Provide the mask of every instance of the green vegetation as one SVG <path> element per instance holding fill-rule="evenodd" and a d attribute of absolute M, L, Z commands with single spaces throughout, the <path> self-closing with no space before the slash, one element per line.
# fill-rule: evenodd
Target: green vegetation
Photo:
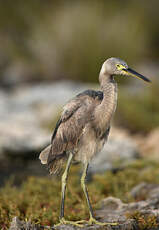
<path fill-rule="evenodd" d="M 135 212 L 127 213 L 127 218 L 131 219 L 135 219 L 138 224 L 139 229 L 142 230 L 152 229 L 156 229 L 158 228 L 157 217 L 149 215 L 145 216 L 143 215 L 138 211 L 133 211 Z"/>
<path fill-rule="evenodd" d="M 60 182 L 59 178 L 57 179 L 29 177 L 20 187 L 15 187 L 11 179 L 0 191 L 0 225 L 3 230 L 7 229 L 11 220 L 14 216 L 18 216 L 24 220 L 30 220 L 36 223 L 40 223 L 42 225 L 51 225 L 57 222 L 58 218 L 60 201 Z M 133 200 L 129 193 L 132 187 L 143 181 L 150 183 L 159 183 L 159 168 L 157 162 L 139 160 L 134 163 L 129 165 L 124 169 L 114 174 L 111 171 L 101 175 L 96 175 L 93 177 L 93 181 L 88 184 L 88 187 L 90 195 L 94 208 L 99 207 L 99 201 L 104 198 L 110 195 L 120 198 L 125 202 L 129 202 Z M 88 218 L 88 214 L 86 206 L 80 186 L 78 172 L 80 167 L 76 165 L 72 167 L 69 179 L 68 192 L 67 192 L 65 213 L 67 218 L 76 220 L 84 218 Z"/>
<path fill-rule="evenodd" d="M 154 0 L 150 1 L 140 1 L 136 0 L 124 1 L 100 1 L 96 0 L 80 1 L 65 0 L 56 1 L 43 0 L 34 1 L 30 0 L 24 1 L 16 0 L 11 4 L 10 0 L 1 1 L 0 14 L 0 37 L 1 77 L 6 74 L 14 77 L 16 73 L 22 77 L 29 79 L 50 79 L 69 78 L 82 81 L 97 82 L 97 75 L 104 60 L 111 56 L 119 56 L 129 62 L 136 64 L 140 60 L 144 61 L 144 58 L 156 62 L 159 57 L 158 39 L 159 37 L 159 25 L 158 14 L 159 2 Z"/>
<path fill-rule="evenodd" d="M 153 82 L 152 84 L 147 87 L 145 85 L 145 90 L 142 89 L 138 92 L 139 91 L 135 92 L 130 92 L 126 89 L 121 88 L 119 93 L 118 108 L 116 115 L 116 120 L 117 124 L 128 129 L 132 132 L 144 133 L 148 133 L 151 130 L 159 126 L 159 105 L 158 101 L 159 95 L 159 83 L 157 82 Z"/>

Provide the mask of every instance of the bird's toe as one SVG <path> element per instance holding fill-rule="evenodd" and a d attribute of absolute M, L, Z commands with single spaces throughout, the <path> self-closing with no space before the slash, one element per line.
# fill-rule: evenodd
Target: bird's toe
<path fill-rule="evenodd" d="M 55 228 L 61 225 L 71 225 L 79 227 L 83 227 L 82 223 L 84 223 L 84 221 L 71 221 L 64 219 L 66 218 L 61 218 L 59 223 L 53 226 L 55 227 Z"/>
<path fill-rule="evenodd" d="M 90 218 L 88 221 L 88 224 L 91 225 L 95 224 L 98 225 L 104 226 L 105 225 L 109 225 L 114 226 L 118 225 L 118 223 L 108 222 L 101 222 L 96 220 L 95 218 L 91 217 Z"/>

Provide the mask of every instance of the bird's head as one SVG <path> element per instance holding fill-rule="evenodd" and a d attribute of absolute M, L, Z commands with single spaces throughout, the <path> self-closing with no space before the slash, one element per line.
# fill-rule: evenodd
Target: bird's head
<path fill-rule="evenodd" d="M 112 57 L 112 58 L 107 59 L 104 63 L 103 65 L 100 73 L 105 75 L 113 76 L 120 75 L 136 77 L 148 82 L 150 82 L 150 80 L 144 76 L 140 74 L 128 67 L 127 63 L 124 61 L 118 58 L 116 58 Z"/>

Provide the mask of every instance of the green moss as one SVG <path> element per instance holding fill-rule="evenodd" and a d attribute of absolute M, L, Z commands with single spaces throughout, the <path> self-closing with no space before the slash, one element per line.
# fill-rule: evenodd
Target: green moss
<path fill-rule="evenodd" d="M 139 212 L 141 211 L 133 211 L 135 212 L 127 213 L 126 215 L 128 219 L 134 219 L 137 223 L 140 230 L 153 229 L 158 228 L 157 217 L 150 215 L 144 215 Z"/>
<path fill-rule="evenodd" d="M 30 177 L 19 187 L 15 187 L 11 179 L 0 191 L 0 223 L 1 229 L 7 229 L 11 220 L 15 216 L 17 216 L 24 220 L 30 220 L 36 223 L 40 223 L 42 225 L 52 225 L 58 222 L 59 209 L 60 203 L 60 179 L 55 177 L 51 178 L 46 178 Z M 139 160 L 129 165 L 124 169 L 115 173 L 109 172 L 99 175 L 94 175 L 92 181 L 88 185 L 89 194 L 94 208 L 97 208 L 100 200 L 110 195 L 121 199 L 122 201 L 127 202 L 133 201 L 133 199 L 128 192 L 136 185 L 144 181 L 150 183 L 159 183 L 159 168 L 157 162 Z M 66 199 L 65 213 L 67 218 L 76 220 L 79 219 L 84 219 L 88 218 L 88 212 L 79 181 L 79 165 L 74 165 L 71 169 L 69 177 L 68 189 Z M 155 221 L 152 217 L 151 222 Z"/>

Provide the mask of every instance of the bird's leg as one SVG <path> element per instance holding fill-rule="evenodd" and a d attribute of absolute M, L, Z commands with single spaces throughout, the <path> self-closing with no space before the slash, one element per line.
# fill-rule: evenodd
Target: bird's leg
<path fill-rule="evenodd" d="M 72 152 L 71 154 L 70 152 L 69 156 L 66 166 L 65 170 L 62 176 L 62 181 L 61 196 L 61 201 L 60 214 L 60 218 L 59 216 L 60 223 L 57 224 L 53 227 L 56 227 L 63 224 L 70 224 L 81 227 L 83 226 L 79 224 L 74 221 L 65 220 L 64 215 L 64 210 L 65 194 L 67 182 L 68 174 L 70 167 L 73 156 Z"/>
<path fill-rule="evenodd" d="M 83 190 L 84 194 L 85 195 L 88 207 L 89 208 L 90 218 L 94 218 L 93 210 L 89 199 L 88 192 L 86 185 L 86 178 L 89 164 L 87 162 L 84 166 L 84 167 L 81 179 L 81 186 Z"/>
<path fill-rule="evenodd" d="M 64 217 L 64 208 L 65 196 L 66 186 L 67 182 L 68 174 L 70 167 L 73 155 L 74 154 L 70 153 L 69 156 L 66 166 L 65 170 L 62 176 L 62 180 L 61 183 L 62 181 L 61 196 L 61 204 L 60 211 L 60 215 L 59 219 L 65 218 Z"/>
<path fill-rule="evenodd" d="M 81 185 L 84 192 L 84 194 L 86 198 L 87 204 L 89 209 L 90 219 L 88 221 L 84 221 L 82 220 L 77 223 L 79 223 L 86 222 L 91 225 L 93 224 L 102 225 L 117 225 L 117 223 L 103 223 L 96 220 L 94 216 L 92 207 L 89 199 L 88 192 L 86 185 L 86 178 L 88 170 L 88 168 L 89 164 L 87 163 L 85 163 L 84 166 L 83 175 L 82 173 L 81 181 Z"/>

